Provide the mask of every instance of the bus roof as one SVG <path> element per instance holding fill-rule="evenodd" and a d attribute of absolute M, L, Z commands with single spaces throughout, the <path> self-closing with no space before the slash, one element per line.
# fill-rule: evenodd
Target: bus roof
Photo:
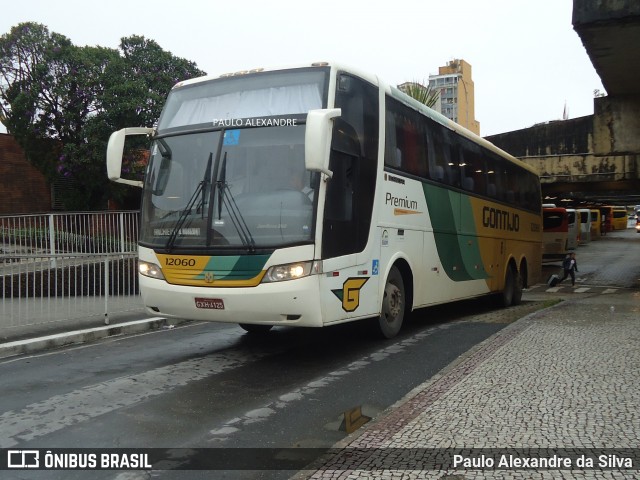
<path fill-rule="evenodd" d="M 328 67 L 335 71 L 344 71 L 357 76 L 375 85 L 384 89 L 385 93 L 449 129 L 490 150 L 504 158 L 537 175 L 539 175 L 532 167 L 483 138 L 449 119 L 440 113 L 419 102 L 395 87 L 388 84 L 381 80 L 375 75 L 335 62 L 318 61 L 310 63 L 285 66 L 263 67 L 221 74 L 217 76 L 207 75 L 179 82 L 172 88 L 178 88 L 183 86 L 225 78 L 263 72 L 271 72 L 316 67 Z"/>
<path fill-rule="evenodd" d="M 426 116 L 455 132 L 484 147 L 490 150 L 504 158 L 528 170 L 538 176 L 538 174 L 532 167 L 505 151 L 496 146 L 487 140 L 477 135 L 461 125 L 454 122 L 440 113 L 421 103 L 411 97 L 397 88 L 378 82 L 385 87 L 387 93 Z"/>

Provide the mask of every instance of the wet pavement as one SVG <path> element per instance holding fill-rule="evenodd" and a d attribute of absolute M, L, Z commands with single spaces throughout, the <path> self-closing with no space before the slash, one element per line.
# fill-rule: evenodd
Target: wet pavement
<path fill-rule="evenodd" d="M 409 393 L 400 401 L 336 445 L 331 455 L 309 469 L 295 474 L 294 479 L 380 479 L 581 478 L 640 478 L 640 315 L 640 260 L 640 235 L 627 231 L 578 248 L 579 273 L 576 289 L 567 283 L 550 290 L 541 282 L 525 292 L 523 306 L 481 314 L 477 321 L 509 323 L 505 328 L 464 354 Z M 545 275 L 559 268 L 558 263 L 544 267 Z M 549 307 L 538 311 L 540 301 Z M 32 332 L 31 342 L 38 338 L 38 332 Z"/>
<path fill-rule="evenodd" d="M 630 231 L 612 235 L 607 241 L 593 242 L 578 249 L 580 271 L 575 289 L 568 282 L 552 289 L 540 283 L 524 293 L 524 302 L 546 300 L 550 307 L 520 318 L 458 359 L 404 397 L 401 401 L 337 445 L 330 455 L 311 469 L 297 474 L 294 479 L 548 479 L 565 478 L 588 479 L 597 478 L 634 479 L 640 477 L 640 292 L 637 287 L 640 270 L 636 254 L 640 245 Z M 544 273 L 553 272 L 559 265 L 547 265 Z M 614 268 L 598 267 L 595 258 Z"/>

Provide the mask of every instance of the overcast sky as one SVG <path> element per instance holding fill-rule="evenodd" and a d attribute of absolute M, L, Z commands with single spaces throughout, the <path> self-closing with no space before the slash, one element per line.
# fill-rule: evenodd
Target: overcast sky
<path fill-rule="evenodd" d="M 471 64 L 476 97 L 476 118 L 480 123 L 482 136 L 526 128 L 537 123 L 561 119 L 566 103 L 569 119 L 593 114 L 593 91 L 603 87 L 571 22 L 573 0 L 458 0 L 454 2 L 427 0 L 399 0 L 388 2 L 356 0 L 233 0 L 227 1 L 203 0 L 157 1 L 115 0 L 94 3 L 84 0 L 18 0 L 4 3 L 0 17 L 0 34 L 5 34 L 19 22 L 34 21 L 46 25 L 50 31 L 65 35 L 77 46 L 92 45 L 117 48 L 120 38 L 136 34 L 154 40 L 165 50 L 196 63 L 199 68 L 212 75 L 247 69 L 323 61 L 336 61 L 367 71 L 394 85 L 407 81 L 426 80 L 448 61 L 459 57 Z"/>

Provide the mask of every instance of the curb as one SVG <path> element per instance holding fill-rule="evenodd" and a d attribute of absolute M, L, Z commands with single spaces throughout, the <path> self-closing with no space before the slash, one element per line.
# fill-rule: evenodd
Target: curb
<path fill-rule="evenodd" d="M 172 320 L 160 317 L 152 317 L 147 319 L 125 322 L 113 325 L 73 331 L 29 339 L 9 342 L 0 344 L 0 359 L 23 354 L 31 354 L 67 346 L 92 342 L 106 338 L 139 333 L 173 327 L 184 322 Z"/>

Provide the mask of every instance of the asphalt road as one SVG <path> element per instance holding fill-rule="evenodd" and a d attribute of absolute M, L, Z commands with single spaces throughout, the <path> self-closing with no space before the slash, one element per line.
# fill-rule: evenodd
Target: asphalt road
<path fill-rule="evenodd" d="M 607 286 L 630 288 L 640 288 L 640 234 L 636 232 L 635 228 L 629 228 L 625 230 L 611 232 L 597 240 L 579 246 L 575 251 L 578 265 L 577 282 L 580 285 Z M 543 276 L 545 280 L 552 273 L 558 273 L 561 268 L 561 261 L 553 263 L 548 263 L 543 266 Z"/>

